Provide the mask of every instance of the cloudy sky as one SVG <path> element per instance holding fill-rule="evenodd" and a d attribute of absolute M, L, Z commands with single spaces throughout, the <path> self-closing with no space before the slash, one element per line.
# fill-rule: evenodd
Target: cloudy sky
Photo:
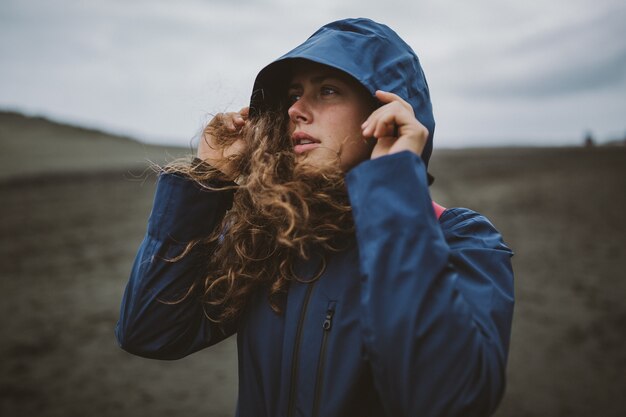
<path fill-rule="evenodd" d="M 105 0 L 1 0 L 0 5 L 0 109 L 9 109 L 130 135 L 149 142 L 187 145 L 211 113 L 238 109 L 246 104 L 255 75 L 263 66 L 302 42 L 321 25 L 340 18 L 364 16 L 385 23 L 398 32 L 418 53 L 430 85 L 437 124 L 436 146 L 531 145 L 579 144 L 587 131 L 600 141 L 626 136 L 626 3 L 622 0 L 456 0 L 379 1 L 363 0 L 291 0 Z"/>

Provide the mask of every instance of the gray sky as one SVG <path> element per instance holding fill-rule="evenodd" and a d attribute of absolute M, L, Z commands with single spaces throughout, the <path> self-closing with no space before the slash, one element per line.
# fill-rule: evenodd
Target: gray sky
<path fill-rule="evenodd" d="M 445 147 L 489 145 L 546 145 L 579 144 L 588 130 L 601 141 L 626 136 L 626 3 L 622 0 L 481 0 L 467 1 L 435 0 L 377 2 L 322 0 L 302 2 L 282 0 L 192 0 L 176 1 L 160 0 L 56 1 L 4 0 L 0 1 L 0 107 L 128 134 L 150 142 L 188 144 L 212 113 L 238 109 L 247 104 L 254 77 L 264 65 L 301 43 L 321 25 L 345 17 L 368 17 L 390 26 L 417 51 L 429 82 L 437 124 L 435 145 Z"/>

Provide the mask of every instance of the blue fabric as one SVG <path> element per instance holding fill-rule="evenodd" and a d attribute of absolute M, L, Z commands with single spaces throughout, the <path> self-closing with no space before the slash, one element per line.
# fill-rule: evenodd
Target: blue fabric
<path fill-rule="evenodd" d="M 157 359 L 178 359 L 237 333 L 239 368 L 238 417 L 256 416 L 487 416 L 494 411 L 503 393 L 513 307 L 513 275 L 510 260 L 512 254 L 493 225 L 484 216 L 465 208 L 447 209 L 437 220 L 428 190 L 425 161 L 407 151 L 363 162 L 347 174 L 347 186 L 354 214 L 356 237 L 350 248 L 342 252 L 325 254 L 327 263 L 323 275 L 313 283 L 291 282 L 283 315 L 273 313 L 263 291 L 253 296 L 240 320 L 219 327 L 207 319 L 198 300 L 192 297 L 174 305 L 160 301 L 178 299 L 197 277 L 202 277 L 206 251 L 193 251 L 176 263 L 165 260 L 181 253 L 187 242 L 215 228 L 233 200 L 231 191 L 206 191 L 184 177 L 166 174 L 160 176 L 146 236 L 139 249 L 123 299 L 116 335 L 122 348 L 134 354 Z M 303 279 L 319 266 L 320 257 L 313 257 L 295 268 Z M 366 20 L 359 20 L 366 32 L 373 24 Z M 308 50 L 316 49 L 314 37 Z"/>
<path fill-rule="evenodd" d="M 362 163 L 348 174 L 347 180 L 356 226 L 356 244 L 345 252 L 330 254 L 325 272 L 315 284 L 292 283 L 284 316 L 273 313 L 263 292 L 253 298 L 242 320 L 219 327 L 205 318 L 200 304 L 193 297 L 175 306 L 158 301 L 177 299 L 202 272 L 201 264 L 206 254 L 194 253 L 175 263 L 164 260 L 180 254 L 188 240 L 197 237 L 197 230 L 207 230 L 215 226 L 232 200 L 231 193 L 201 190 L 189 180 L 166 173 L 160 177 L 146 237 L 142 243 L 125 293 L 116 334 L 122 348 L 134 354 L 156 359 L 176 359 L 211 345 L 237 332 L 239 355 L 239 416 L 286 416 L 291 384 L 297 384 L 295 415 L 311 415 L 318 385 L 319 415 L 408 416 L 486 416 L 494 410 L 502 395 L 513 305 L 513 278 L 510 261 L 512 254 L 493 225 L 479 213 L 463 208 L 447 209 L 437 221 L 428 192 L 424 164 L 416 155 L 405 152 Z M 324 319 L 331 302 L 335 306 L 332 327 L 328 335 L 323 374 L 317 382 Z M 301 328 L 296 375 L 298 381 L 292 381 L 294 348 L 307 289 L 312 288 Z M 315 259 L 299 268 L 304 278 L 317 267 Z"/>

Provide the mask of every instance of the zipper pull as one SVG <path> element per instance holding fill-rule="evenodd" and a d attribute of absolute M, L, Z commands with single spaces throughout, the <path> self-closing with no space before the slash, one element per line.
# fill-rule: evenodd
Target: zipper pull
<path fill-rule="evenodd" d="M 332 320 L 334 313 L 334 309 L 329 308 L 326 313 L 325 319 L 323 323 L 323 330 L 328 331 L 331 329 L 332 325 Z"/>

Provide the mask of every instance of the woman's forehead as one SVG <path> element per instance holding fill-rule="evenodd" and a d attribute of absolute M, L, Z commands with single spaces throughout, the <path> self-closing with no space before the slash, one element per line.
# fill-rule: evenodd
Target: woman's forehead
<path fill-rule="evenodd" d="M 306 80 L 319 81 L 325 78 L 335 78 L 347 82 L 351 82 L 355 81 L 349 75 L 342 71 L 327 65 L 321 64 L 311 61 L 302 60 L 295 63 L 290 67 L 289 84 L 292 85 Z"/>

